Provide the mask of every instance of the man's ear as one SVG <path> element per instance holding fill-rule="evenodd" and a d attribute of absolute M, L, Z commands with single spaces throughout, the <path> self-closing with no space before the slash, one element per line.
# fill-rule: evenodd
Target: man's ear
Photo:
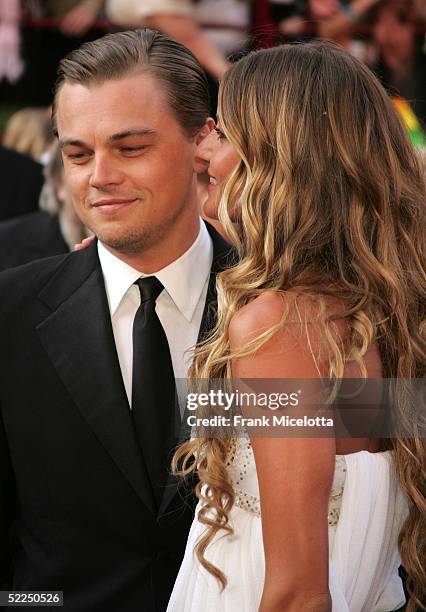
<path fill-rule="evenodd" d="M 208 117 L 205 122 L 203 126 L 198 132 L 195 139 L 195 145 L 199 145 L 202 140 L 207 136 L 208 136 L 215 126 L 215 122 L 213 118 L 209 117 Z"/>

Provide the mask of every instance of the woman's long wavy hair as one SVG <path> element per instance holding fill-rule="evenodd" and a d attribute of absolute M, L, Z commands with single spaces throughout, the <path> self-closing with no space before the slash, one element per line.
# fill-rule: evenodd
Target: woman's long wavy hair
<path fill-rule="evenodd" d="M 239 263 L 218 275 L 218 321 L 213 333 L 197 350 L 191 377 L 206 379 L 231 377 L 231 360 L 252 353 L 286 323 L 285 315 L 280 323 L 239 352 L 231 352 L 228 331 L 232 315 L 266 289 L 282 291 L 303 287 L 319 303 L 318 316 L 322 321 L 329 350 L 328 376 L 335 378 L 343 377 L 346 363 L 356 361 L 364 378 L 367 374 L 362 360 L 373 343 L 379 345 L 384 377 L 406 379 L 425 377 L 426 345 L 425 179 L 418 159 L 383 87 L 367 68 L 343 50 L 323 41 L 258 50 L 238 62 L 227 72 L 220 87 L 218 113 L 224 133 L 242 159 L 225 183 L 219 205 L 219 218 L 239 249 Z M 394 450 L 398 476 L 409 502 L 409 513 L 399 540 L 402 562 L 408 573 L 408 586 L 411 598 L 408 610 L 413 612 L 426 592 L 425 516 L 425 444 L 419 433 L 421 415 L 407 393 L 394 401 L 394 419 L 403 424 L 406 434 L 388 442 Z M 205 550 L 219 530 L 233 531 L 227 519 L 235 498 L 226 470 L 228 443 L 226 439 L 198 438 L 183 444 L 174 455 L 173 470 L 183 476 L 196 471 L 200 480 L 195 492 L 205 502 L 197 518 L 208 527 L 196 546 L 196 555 L 204 567 L 226 587 L 226 576 L 205 558 Z M 344 343 L 334 341 L 333 319 L 344 319 L 348 332 Z M 345 309 L 337 315 L 326 315 L 325 296 L 335 296 Z M 238 203 L 240 229 L 236 231 L 228 214 L 228 203 Z"/>

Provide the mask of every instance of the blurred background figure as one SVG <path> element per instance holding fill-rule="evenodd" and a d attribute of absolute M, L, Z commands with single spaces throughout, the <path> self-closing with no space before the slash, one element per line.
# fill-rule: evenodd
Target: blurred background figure
<path fill-rule="evenodd" d="M 0 0 L 6 3 L 11 2 L 19 6 L 20 26 L 20 56 L 24 71 L 18 81 L 12 84 L 5 81 L 0 83 L 0 99 L 18 106 L 49 106 L 51 102 L 51 93 L 56 76 L 58 62 L 66 54 L 84 42 L 95 39 L 104 33 L 104 26 L 98 21 L 104 0 L 20 0 Z"/>
<path fill-rule="evenodd" d="M 104 0 L 63 0 L 58 2 L 57 0 L 43 0 L 44 9 L 55 16 L 59 18 L 59 28 L 65 34 L 71 36 L 81 36 L 87 33 L 93 26 L 97 18 L 104 3 Z"/>
<path fill-rule="evenodd" d="M 19 0 L 0 0 L 0 80 L 4 78 L 13 83 L 20 77 L 23 71 L 23 65 L 20 53 L 20 5 Z"/>
<path fill-rule="evenodd" d="M 38 201 L 43 182 L 43 168 L 41 164 L 35 161 L 30 157 L 8 148 L 0 146 L 0 181 L 2 188 L 2 192 L 0 200 L 0 221 L 29 213 L 38 209 Z"/>
<path fill-rule="evenodd" d="M 238 56 L 246 50 L 249 42 L 249 31 L 251 27 L 252 7 L 252 0 L 199 0 L 194 3 L 194 14 L 197 21 L 204 34 L 220 51 L 225 57 L 231 57 Z"/>
<path fill-rule="evenodd" d="M 106 0 L 106 14 L 113 23 L 128 28 L 147 27 L 162 31 L 184 45 L 192 51 L 207 72 L 217 79 L 221 78 L 228 66 L 226 59 L 202 32 L 196 21 L 194 13 L 194 6 L 190 0 L 143 0 Z"/>
<path fill-rule="evenodd" d="M 324 0 L 309 0 L 310 16 L 317 21 L 317 31 L 319 36 L 333 41 L 347 48 L 350 52 L 368 65 L 379 77 L 386 88 L 392 93 L 411 99 L 415 111 L 424 123 L 426 112 L 426 78 L 424 50 L 423 45 L 425 26 L 425 4 L 424 0 Z"/>
<path fill-rule="evenodd" d="M 74 244 L 81 241 L 88 233 L 76 215 L 68 189 L 64 180 L 61 154 L 56 141 L 50 151 L 50 158 L 44 169 L 44 182 L 39 199 L 39 208 L 34 212 L 0 223 L 0 270 L 24 264 L 36 259 L 67 253 L 73 249 Z"/>
<path fill-rule="evenodd" d="M 47 108 L 25 108 L 14 113 L 7 122 L 4 130 L 3 141 L 4 146 L 30 156 L 37 161 L 44 163 L 47 154 L 52 145 L 54 138 L 51 125 L 51 110 L 48 106 Z"/>
<path fill-rule="evenodd" d="M 272 20 L 277 26 L 279 33 L 285 37 L 286 41 L 290 41 L 295 39 L 299 39 L 307 33 L 309 24 L 309 5 L 308 0 L 270 0 L 270 11 Z"/>

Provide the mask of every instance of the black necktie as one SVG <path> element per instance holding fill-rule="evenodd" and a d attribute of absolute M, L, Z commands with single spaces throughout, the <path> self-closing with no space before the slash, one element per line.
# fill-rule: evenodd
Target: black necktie
<path fill-rule="evenodd" d="M 141 303 L 136 313 L 133 325 L 133 363 L 132 386 L 132 416 L 140 448 L 144 458 L 156 501 L 159 506 L 170 467 L 170 454 L 176 438 L 178 411 L 176 400 L 175 383 L 167 336 L 155 311 L 155 302 L 164 287 L 155 276 L 140 279 L 136 283 L 140 289 Z"/>

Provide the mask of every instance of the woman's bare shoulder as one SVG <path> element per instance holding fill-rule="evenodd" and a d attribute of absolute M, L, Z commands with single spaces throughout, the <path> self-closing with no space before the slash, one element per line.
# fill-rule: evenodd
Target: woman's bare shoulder
<path fill-rule="evenodd" d="M 255 338 L 266 332 L 274 326 L 285 320 L 287 333 L 294 336 L 296 325 L 299 331 L 301 324 L 310 326 L 311 332 L 319 322 L 318 316 L 320 311 L 319 303 L 321 299 L 324 311 L 321 318 L 328 317 L 343 311 L 344 307 L 335 297 L 327 295 L 316 295 L 301 291 L 297 288 L 285 291 L 266 290 L 234 314 L 230 322 L 229 335 L 231 345 L 236 347 L 246 344 Z"/>
<path fill-rule="evenodd" d="M 284 292 L 280 292 L 271 290 L 266 290 L 253 300 L 244 306 L 234 314 L 230 322 L 229 333 L 231 344 L 244 344 L 263 333 L 280 321 L 285 311 L 285 303 L 288 299 Z"/>

